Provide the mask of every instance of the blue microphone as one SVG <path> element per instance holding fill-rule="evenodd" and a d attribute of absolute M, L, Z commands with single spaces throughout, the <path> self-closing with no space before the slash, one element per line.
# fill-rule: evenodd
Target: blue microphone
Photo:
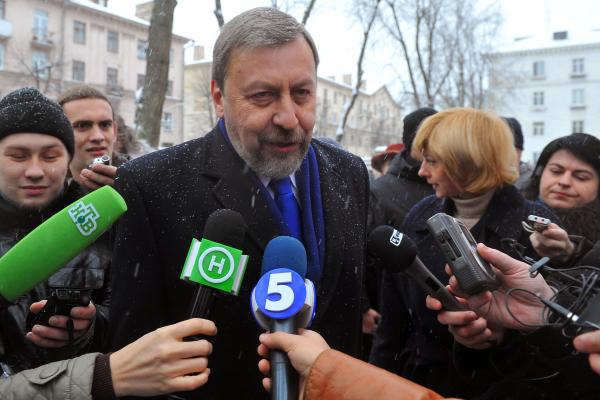
<path fill-rule="evenodd" d="M 262 262 L 261 277 L 252 292 L 251 297 L 252 312 L 258 324 L 266 330 L 296 334 L 298 329 L 308 327 L 314 318 L 315 302 L 315 288 L 311 281 L 305 278 L 307 267 L 307 258 L 305 249 L 301 242 L 290 236 L 280 236 L 271 240 L 266 246 Z M 275 400 L 296 400 L 298 396 L 298 375 L 292 367 L 285 352 L 278 350 L 271 350 L 270 354 L 271 372 L 271 398 Z"/>

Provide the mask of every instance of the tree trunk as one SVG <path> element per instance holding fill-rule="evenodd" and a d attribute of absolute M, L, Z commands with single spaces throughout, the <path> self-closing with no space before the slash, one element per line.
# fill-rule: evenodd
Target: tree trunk
<path fill-rule="evenodd" d="M 173 15 L 177 0 L 155 0 L 152 13 L 148 39 L 148 46 L 146 54 L 146 72 L 141 104 L 137 120 L 137 125 L 139 137 L 146 139 L 151 146 L 158 148 L 161 128 L 162 111 L 168 84 L 169 56 L 172 36 Z"/>

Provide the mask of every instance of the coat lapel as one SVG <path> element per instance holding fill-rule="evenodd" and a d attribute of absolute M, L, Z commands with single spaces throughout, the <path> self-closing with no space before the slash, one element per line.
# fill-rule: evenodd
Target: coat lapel
<path fill-rule="evenodd" d="M 324 315 L 333 297 L 332 288 L 338 287 L 338 281 L 344 269 L 353 267 L 342 265 L 344 260 L 344 250 L 346 246 L 345 225 L 352 222 L 345 220 L 348 213 L 343 210 L 348 209 L 351 198 L 346 182 L 335 169 L 335 162 L 318 146 L 314 146 L 317 156 L 325 227 L 325 259 L 320 287 L 317 294 L 318 305 L 316 318 L 319 319 L 319 315 Z M 358 242 L 364 238 L 349 238 Z"/>

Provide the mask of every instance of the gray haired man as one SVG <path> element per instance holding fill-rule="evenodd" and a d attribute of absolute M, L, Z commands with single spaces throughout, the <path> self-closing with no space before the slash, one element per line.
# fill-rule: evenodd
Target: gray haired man
<path fill-rule="evenodd" d="M 311 138 L 316 116 L 317 51 L 310 34 L 291 16 L 272 8 L 256 8 L 243 13 L 224 26 L 214 47 L 211 92 L 220 122 L 204 137 L 133 160 L 119 168 L 115 185 L 129 206 L 129 213 L 120 221 L 114 253 L 113 302 L 110 310 L 112 347 L 117 349 L 159 326 L 185 319 L 194 288 L 179 279 L 191 239 L 201 238 L 207 217 L 217 209 L 231 209 L 240 213 L 248 226 L 243 250 L 250 260 L 238 297 L 217 293 L 207 316 L 218 326 L 218 334 L 212 341 L 214 349 L 210 362 L 211 375 L 208 384 L 197 392 L 181 395 L 193 398 L 266 398 L 257 368 L 256 346 L 260 330 L 250 312 L 250 293 L 259 278 L 261 260 L 265 246 L 274 236 L 296 236 L 304 245 L 308 258 L 307 276 L 316 286 L 316 314 L 312 328 L 320 332 L 334 348 L 353 355 L 359 355 L 361 335 L 361 287 L 365 257 L 365 232 L 368 191 L 367 171 L 360 158 Z M 276 202 L 282 181 L 293 193 L 297 211 L 291 220 Z"/>

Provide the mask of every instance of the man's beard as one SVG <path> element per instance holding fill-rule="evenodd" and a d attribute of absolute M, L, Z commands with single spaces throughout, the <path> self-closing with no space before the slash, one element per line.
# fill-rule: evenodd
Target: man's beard
<path fill-rule="evenodd" d="M 298 170 L 308 150 L 309 141 L 307 140 L 308 135 L 301 129 L 291 130 L 287 130 L 272 126 L 267 130 L 259 133 L 257 138 L 258 148 L 256 152 L 251 152 L 243 146 L 240 140 L 235 126 L 227 126 L 229 137 L 233 146 L 238 154 L 248 165 L 253 171 L 260 175 L 275 179 L 280 179 L 288 176 Z M 298 149 L 289 153 L 273 154 L 268 151 L 267 147 L 274 144 L 298 144 Z"/>

